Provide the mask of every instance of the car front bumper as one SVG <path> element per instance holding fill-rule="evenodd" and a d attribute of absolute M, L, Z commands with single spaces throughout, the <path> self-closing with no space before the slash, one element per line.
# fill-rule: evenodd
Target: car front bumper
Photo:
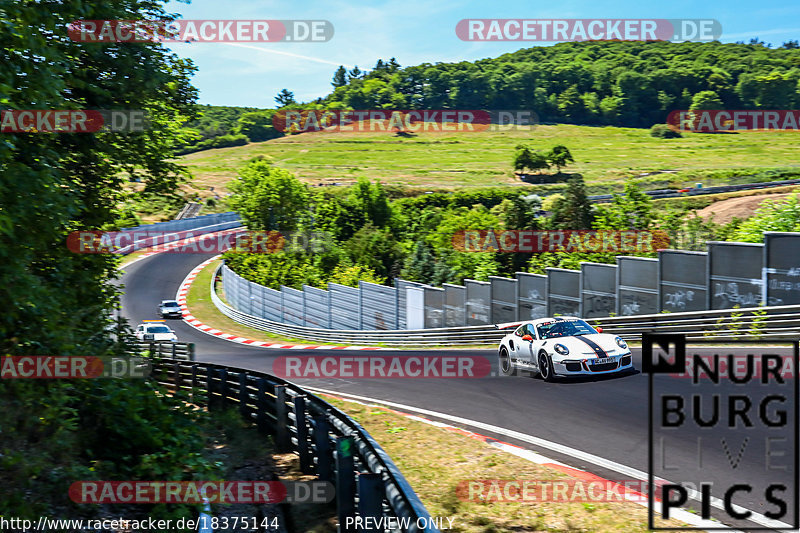
<path fill-rule="evenodd" d="M 591 359 L 555 361 L 553 361 L 553 369 L 555 374 L 559 376 L 573 376 L 600 375 L 626 371 L 634 369 L 633 364 L 632 356 L 629 351 L 628 353 L 610 357 L 614 361 L 597 365 L 591 364 Z"/>

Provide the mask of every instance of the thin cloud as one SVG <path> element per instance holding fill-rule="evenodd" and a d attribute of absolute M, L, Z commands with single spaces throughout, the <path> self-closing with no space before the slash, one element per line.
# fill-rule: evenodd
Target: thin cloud
<path fill-rule="evenodd" d="M 280 55 L 317 62 L 334 66 L 344 65 L 347 68 L 352 68 L 352 66 L 344 63 L 336 62 L 314 57 L 279 50 L 269 49 L 251 45 L 240 43 L 223 42 L 218 44 L 223 44 L 236 47 L 250 49 L 266 53 Z"/>

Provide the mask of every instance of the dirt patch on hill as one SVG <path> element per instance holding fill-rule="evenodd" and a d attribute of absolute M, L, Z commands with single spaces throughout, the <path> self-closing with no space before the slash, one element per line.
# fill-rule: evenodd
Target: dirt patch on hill
<path fill-rule="evenodd" d="M 715 223 L 721 224 L 725 224 L 729 222 L 735 217 L 741 219 L 746 219 L 753 215 L 754 211 L 767 199 L 782 199 L 790 195 L 789 194 L 771 194 L 752 196 L 737 197 L 719 201 L 712 204 L 698 211 L 699 216 L 706 219 L 712 216 Z"/>

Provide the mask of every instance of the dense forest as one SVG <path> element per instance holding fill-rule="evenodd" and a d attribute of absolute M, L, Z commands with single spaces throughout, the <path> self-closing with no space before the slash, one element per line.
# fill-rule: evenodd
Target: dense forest
<path fill-rule="evenodd" d="M 796 109 L 800 103 L 800 49 L 795 41 L 774 50 L 759 42 L 749 44 L 646 42 L 615 42 L 563 43 L 548 47 L 532 47 L 490 59 L 471 62 L 424 64 L 402 68 L 394 61 L 380 62 L 368 73 L 338 70 L 334 77 L 332 94 L 314 103 L 326 108 L 491 109 L 532 109 L 545 121 L 550 122 L 645 127 L 664 122 L 669 112 L 678 109 L 756 109 Z"/>

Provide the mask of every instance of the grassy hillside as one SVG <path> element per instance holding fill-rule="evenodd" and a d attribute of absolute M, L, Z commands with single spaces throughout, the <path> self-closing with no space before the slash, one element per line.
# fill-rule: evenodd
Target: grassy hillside
<path fill-rule="evenodd" d="M 272 157 L 276 165 L 292 171 L 303 181 L 311 184 L 352 183 L 361 175 L 387 183 L 427 189 L 498 185 L 513 186 L 522 184 L 513 174 L 511 164 L 515 145 L 525 143 L 539 149 L 548 149 L 557 144 L 565 144 L 571 151 L 577 162 L 567 168 L 567 172 L 581 172 L 594 190 L 605 188 L 617 190 L 630 177 L 653 172 L 671 171 L 644 177 L 651 188 L 693 185 L 697 180 L 706 184 L 735 182 L 735 176 L 754 173 L 764 169 L 800 167 L 797 132 L 743 132 L 736 134 L 684 134 L 683 138 L 666 140 L 651 137 L 646 129 L 565 125 L 543 125 L 532 131 L 512 131 L 469 133 L 421 133 L 412 138 L 401 138 L 389 133 L 307 133 L 244 146 L 209 150 L 181 157 L 181 162 L 189 166 L 195 177 L 194 186 L 205 191 L 210 186 L 224 190 L 226 184 L 249 159 L 261 155 Z"/>

